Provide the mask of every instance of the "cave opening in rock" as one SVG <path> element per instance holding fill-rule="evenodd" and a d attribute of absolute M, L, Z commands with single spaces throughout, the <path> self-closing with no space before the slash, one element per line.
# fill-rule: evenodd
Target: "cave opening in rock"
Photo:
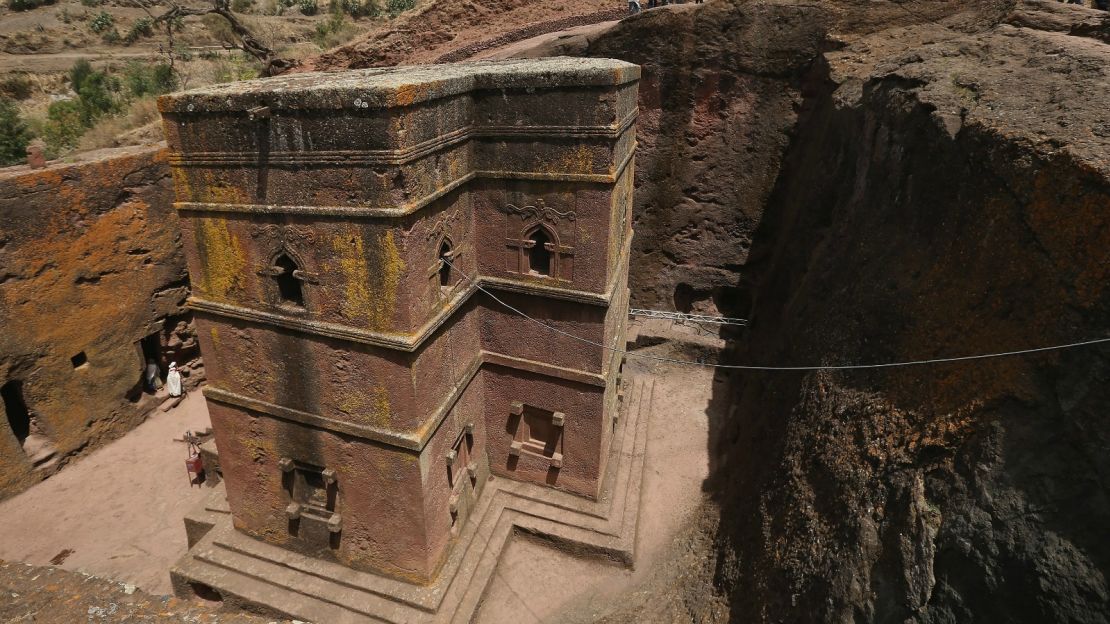
<path fill-rule="evenodd" d="M 2 397 L 9 425 L 21 446 L 25 443 L 31 431 L 31 415 L 23 396 L 23 383 L 18 380 L 12 380 L 0 387 L 0 397 Z"/>
<path fill-rule="evenodd" d="M 161 367 L 162 361 L 162 350 L 161 345 L 160 332 L 156 332 L 142 338 L 139 342 L 139 348 L 142 366 L 145 366 L 146 362 L 153 360 Z"/>
<path fill-rule="evenodd" d="M 695 292 L 691 285 L 684 283 L 679 283 L 675 288 L 673 298 L 674 307 L 677 312 L 688 314 L 693 308 Z"/>
<path fill-rule="evenodd" d="M 531 273 L 542 275 L 552 275 L 551 264 L 552 255 L 548 246 L 551 240 L 544 228 L 540 227 L 534 230 L 528 238 L 528 240 L 531 244 L 528 254 L 528 268 Z"/>
<path fill-rule="evenodd" d="M 300 281 L 293 273 L 299 268 L 295 261 L 286 254 L 282 254 L 275 261 L 275 267 L 282 271 L 275 276 L 282 303 L 299 307 L 304 307 L 303 293 Z"/>

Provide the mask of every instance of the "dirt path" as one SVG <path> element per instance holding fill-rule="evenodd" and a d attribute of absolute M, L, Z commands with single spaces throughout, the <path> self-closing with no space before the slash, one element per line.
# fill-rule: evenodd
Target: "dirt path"
<path fill-rule="evenodd" d="M 82 52 L 43 54 L 16 54 L 0 53 L 0 73 L 15 72 L 55 72 L 68 71 L 77 60 L 87 60 L 93 63 L 105 62 L 115 60 L 130 60 L 155 58 L 159 55 L 154 49 L 140 52 Z"/>
<path fill-rule="evenodd" d="M 130 583 L 153 594 L 171 593 L 167 570 L 187 549 L 182 517 L 210 491 L 206 488 L 189 487 L 184 467 L 185 444 L 173 441 L 186 431 L 210 427 L 206 405 L 200 392 L 193 392 L 181 405 L 167 413 L 159 411 L 125 437 L 101 449 L 27 491 L 0 504 L 0 559 L 46 565 L 54 558 L 62 558 L 61 567 Z"/>
<path fill-rule="evenodd" d="M 534 24 L 498 35 L 498 36 L 455 49 L 434 59 L 434 63 L 447 63 L 480 58 L 484 52 L 498 49 L 531 39 L 542 38 L 546 35 L 557 35 L 568 31 L 592 26 L 601 23 L 615 23 L 628 14 L 624 9 L 611 9 L 589 14 L 571 16 Z"/>

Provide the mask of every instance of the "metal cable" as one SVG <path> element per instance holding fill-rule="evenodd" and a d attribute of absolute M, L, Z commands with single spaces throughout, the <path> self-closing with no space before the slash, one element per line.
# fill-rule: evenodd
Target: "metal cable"
<path fill-rule="evenodd" d="M 873 364 L 865 364 L 802 366 L 734 365 L 705 363 L 637 353 L 612 347 L 568 333 L 532 317 L 502 300 L 475 281 L 444 257 L 440 259 L 449 266 L 460 273 L 469 283 L 501 305 L 518 315 L 553 332 L 580 342 L 630 357 L 683 365 L 722 369 L 770 371 L 802 371 L 880 369 L 988 359 L 1067 349 L 1105 343 L 1110 343 L 1110 337 L 1094 339 L 1050 346 L 984 354 Z"/>
<path fill-rule="evenodd" d="M 674 320 L 682 323 L 686 322 L 701 323 L 723 325 L 746 326 L 747 320 L 738 318 L 704 315 L 688 313 L 654 310 L 630 308 L 628 312 L 630 316 L 637 316 L 667 320 Z"/>

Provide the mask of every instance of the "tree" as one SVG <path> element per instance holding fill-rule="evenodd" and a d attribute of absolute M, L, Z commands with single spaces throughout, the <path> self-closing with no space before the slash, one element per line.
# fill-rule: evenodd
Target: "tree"
<path fill-rule="evenodd" d="M 262 66 L 261 74 L 265 76 L 277 75 L 295 66 L 296 61 L 279 57 L 275 51 L 259 41 L 251 31 L 230 8 L 230 0 L 209 0 L 212 5 L 201 8 L 186 7 L 178 4 L 173 0 L 167 0 L 170 8 L 160 15 L 155 16 L 150 9 L 157 0 L 131 0 L 137 5 L 144 9 L 155 23 L 164 25 L 167 33 L 169 50 L 173 50 L 173 35 L 174 25 L 180 23 L 182 19 L 188 16 L 197 16 L 216 15 L 226 21 L 232 36 L 225 44 L 234 49 L 238 49 L 255 58 Z M 173 67 L 172 55 L 169 66 Z"/>
<path fill-rule="evenodd" d="M 46 144 L 48 152 L 53 155 L 57 155 L 74 148 L 87 128 L 84 124 L 81 106 L 77 100 L 61 100 L 52 103 L 48 109 L 47 120 L 42 130 L 42 137 Z"/>
<path fill-rule="evenodd" d="M 9 165 L 18 163 L 23 161 L 26 155 L 26 148 L 31 139 L 31 135 L 22 119 L 18 108 L 12 100 L 0 96 L 0 165 Z"/>

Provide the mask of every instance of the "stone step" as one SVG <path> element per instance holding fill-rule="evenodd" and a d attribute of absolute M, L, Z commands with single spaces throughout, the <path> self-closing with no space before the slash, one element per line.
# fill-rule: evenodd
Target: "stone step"
<path fill-rule="evenodd" d="M 185 576 L 188 580 L 202 583 L 217 588 L 225 602 L 248 608 L 264 605 L 277 612 L 309 622 L 321 624 L 365 624 L 369 622 L 392 622 L 364 613 L 359 613 L 321 599 L 291 590 L 282 585 L 259 579 L 240 570 L 231 570 L 194 558 L 188 563 L 188 569 L 175 570 L 176 574 Z"/>
<path fill-rule="evenodd" d="M 51 471 L 59 462 L 59 458 L 53 451 L 47 455 L 33 460 L 33 466 L 35 470 L 42 471 Z"/>
<path fill-rule="evenodd" d="M 213 544 L 220 549 L 286 569 L 295 574 L 316 577 L 326 582 L 390 600 L 411 608 L 430 612 L 434 611 L 438 603 L 431 595 L 434 586 L 423 587 L 371 573 L 359 571 L 339 564 L 318 559 L 304 557 L 290 551 L 232 531 L 219 533 L 213 537 Z"/>
<path fill-rule="evenodd" d="M 28 435 L 23 444 L 23 450 L 34 467 L 40 469 L 45 468 L 47 463 L 55 460 L 56 450 L 50 439 L 43 435 L 33 433 Z"/>
<path fill-rule="evenodd" d="M 256 604 L 268 604 L 296 618 L 323 623 L 365 622 L 369 621 L 401 624 L 422 620 L 422 614 L 411 608 L 364 590 L 341 584 L 265 560 L 236 552 L 213 543 L 210 548 L 203 549 L 196 554 L 194 560 L 211 567 L 229 572 L 231 576 L 253 580 L 249 587 L 243 587 L 243 597 Z M 270 600 L 275 592 L 286 598 L 281 605 Z"/>

